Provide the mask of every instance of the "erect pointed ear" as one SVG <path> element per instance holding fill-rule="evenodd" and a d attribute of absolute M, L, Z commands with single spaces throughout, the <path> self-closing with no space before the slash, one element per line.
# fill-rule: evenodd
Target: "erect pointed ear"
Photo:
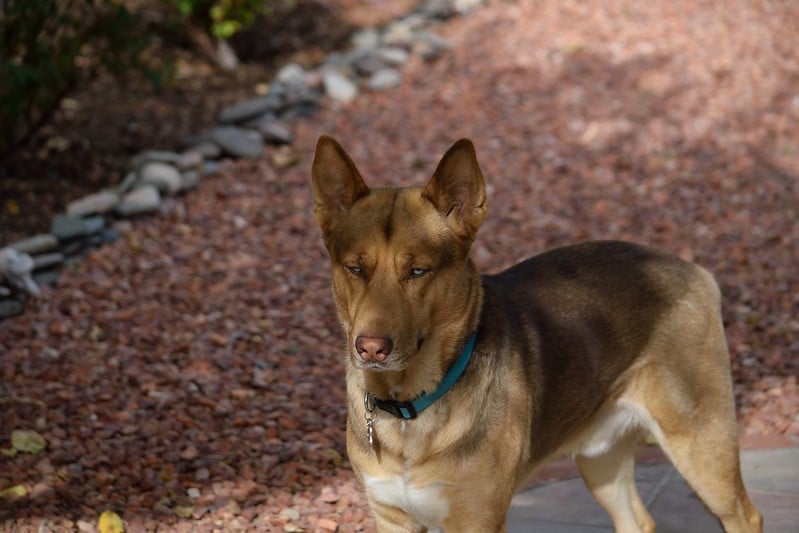
<path fill-rule="evenodd" d="M 429 200 L 446 219 L 448 224 L 458 236 L 469 241 L 473 240 L 479 227 L 486 216 L 486 200 L 484 179 L 478 163 L 472 142 L 467 139 L 460 139 L 443 156 L 429 182 L 423 192 L 423 196 Z"/>
<path fill-rule="evenodd" d="M 349 210 L 358 199 L 368 193 L 369 190 L 352 160 L 336 140 L 328 136 L 321 136 L 318 141 L 312 168 L 313 213 L 323 232 L 327 233 L 332 223 L 342 214 Z"/>

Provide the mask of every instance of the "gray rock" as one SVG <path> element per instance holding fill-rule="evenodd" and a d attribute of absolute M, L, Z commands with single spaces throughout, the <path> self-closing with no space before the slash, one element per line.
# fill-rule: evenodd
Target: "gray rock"
<path fill-rule="evenodd" d="M 386 62 L 382 60 L 378 56 L 376 51 L 364 54 L 360 54 L 357 58 L 353 59 L 352 63 L 359 74 L 368 76 L 371 75 L 387 66 Z"/>
<path fill-rule="evenodd" d="M 413 45 L 413 52 L 418 55 L 427 60 L 432 60 L 437 58 L 451 49 L 451 44 L 443 38 L 429 31 L 421 31 L 416 36 Z"/>
<path fill-rule="evenodd" d="M 412 14 L 402 19 L 395 21 L 387 26 L 382 36 L 382 44 L 390 46 L 409 47 L 414 43 L 416 34 L 423 27 L 428 24 L 428 18 L 421 14 Z"/>
<path fill-rule="evenodd" d="M 122 238 L 122 234 L 118 230 L 114 228 L 105 228 L 99 235 L 101 244 L 112 244 L 118 241 Z"/>
<path fill-rule="evenodd" d="M 215 55 L 217 64 L 225 70 L 231 71 L 236 69 L 240 63 L 235 52 L 228 42 L 224 39 L 218 39 L 216 43 L 216 53 Z"/>
<path fill-rule="evenodd" d="M 139 183 L 155 186 L 160 193 L 176 194 L 180 189 L 181 181 L 180 173 L 175 166 L 166 163 L 156 162 L 149 162 L 142 166 L 139 173 Z"/>
<path fill-rule="evenodd" d="M 420 12 L 432 18 L 447 19 L 452 17 L 459 13 L 455 5 L 455 1 L 451 0 L 428 0 L 422 3 L 419 9 Z"/>
<path fill-rule="evenodd" d="M 202 176 L 204 177 L 215 173 L 219 170 L 220 166 L 219 162 L 213 161 L 208 161 L 203 165 L 202 172 Z"/>
<path fill-rule="evenodd" d="M 357 49 L 368 50 L 373 49 L 379 46 L 380 39 L 379 34 L 375 28 L 365 28 L 352 35 L 351 40 L 353 47 Z"/>
<path fill-rule="evenodd" d="M 7 297 L 11 295 L 11 289 L 8 287 L 4 285 L 0 284 L 0 298 L 4 298 Z"/>
<path fill-rule="evenodd" d="M 177 168 L 184 171 L 199 168 L 203 163 L 205 158 L 199 151 L 189 150 L 182 153 L 176 164 Z"/>
<path fill-rule="evenodd" d="M 383 62 L 389 65 L 396 66 L 400 66 L 406 63 L 409 57 L 408 51 L 398 47 L 381 47 L 376 52 L 377 57 Z"/>
<path fill-rule="evenodd" d="M 33 278 L 34 282 L 40 286 L 50 286 L 54 285 L 57 281 L 61 273 L 59 269 L 48 269 L 50 270 L 39 271 L 34 273 Z"/>
<path fill-rule="evenodd" d="M 210 141 L 203 141 L 191 147 L 186 153 L 194 152 L 198 153 L 205 159 L 215 159 L 221 156 L 222 151 L 220 147 L 215 143 Z"/>
<path fill-rule="evenodd" d="M 60 253 L 49 253 L 47 254 L 38 255 L 33 257 L 33 272 L 61 265 L 65 261 L 65 256 Z"/>
<path fill-rule="evenodd" d="M 184 191 L 189 190 L 195 188 L 199 185 L 199 172 L 195 170 L 191 170 L 182 173 L 181 178 L 181 190 Z"/>
<path fill-rule="evenodd" d="M 262 138 L 260 134 L 252 130 L 231 126 L 224 126 L 213 129 L 210 134 L 211 139 L 219 145 L 224 151 L 233 156 L 245 158 L 256 159 L 262 156 L 265 146 Z"/>
<path fill-rule="evenodd" d="M 57 237 L 61 242 L 88 236 L 97 233 L 102 230 L 105 225 L 103 217 L 99 215 L 85 218 L 69 215 L 62 215 L 54 216 L 51 225 L 51 233 Z"/>
<path fill-rule="evenodd" d="M 97 216 L 86 217 L 82 219 L 84 223 L 87 232 L 86 235 L 89 236 L 95 235 L 99 233 L 106 227 L 105 220 L 102 216 L 96 215 Z"/>
<path fill-rule="evenodd" d="M 299 65 L 295 63 L 291 63 L 280 69 L 275 79 L 278 82 L 294 88 L 306 86 L 306 71 Z"/>
<path fill-rule="evenodd" d="M 72 202 L 67 205 L 66 211 L 68 215 L 77 216 L 82 216 L 92 214 L 100 214 L 108 212 L 114 208 L 119 199 L 119 195 L 113 191 L 101 191 L 83 197 Z"/>
<path fill-rule="evenodd" d="M 161 199 L 158 191 L 153 185 L 144 185 L 124 195 L 119 203 L 116 207 L 116 212 L 121 216 L 130 216 L 148 213 L 154 211 L 159 207 Z"/>
<path fill-rule="evenodd" d="M 0 299 L 0 319 L 8 318 L 19 315 L 24 311 L 24 307 L 22 303 L 16 300 L 8 298 L 3 298 L 5 299 Z"/>
<path fill-rule="evenodd" d="M 387 90 L 398 86 L 401 82 L 401 75 L 396 69 L 390 68 L 384 68 L 374 73 L 370 78 L 368 82 L 368 87 L 373 90 L 378 91 Z"/>
<path fill-rule="evenodd" d="M 346 103 L 351 102 L 357 96 L 358 92 L 357 85 L 345 76 L 334 70 L 329 70 L 324 74 L 323 81 L 325 89 L 328 96 L 338 101 Z"/>
<path fill-rule="evenodd" d="M 33 259 L 27 254 L 23 254 L 12 248 L 2 248 L 0 251 L 0 280 L 11 287 L 15 287 L 36 296 L 40 295 L 39 289 L 31 277 L 31 273 L 33 269 Z"/>
<path fill-rule="evenodd" d="M 156 162 L 174 164 L 179 159 L 180 155 L 177 153 L 172 151 L 158 150 L 147 150 L 140 153 L 133 157 L 132 164 L 133 168 L 139 168 L 147 163 Z"/>
<path fill-rule="evenodd" d="M 246 126 L 259 132 L 262 136 L 265 142 L 271 144 L 290 144 L 293 140 L 293 134 L 285 123 L 277 119 L 273 116 L 265 115 L 257 119 L 247 123 Z"/>
<path fill-rule="evenodd" d="M 138 180 L 138 172 L 129 172 L 125 177 L 121 183 L 114 188 L 121 194 L 123 194 L 133 190 Z"/>
<path fill-rule="evenodd" d="M 249 99 L 230 106 L 221 113 L 218 120 L 223 124 L 229 124 L 238 123 L 246 120 L 251 119 L 268 112 L 276 112 L 280 107 L 281 101 L 278 97 L 268 95 L 260 97 Z"/>
<path fill-rule="evenodd" d="M 57 249 L 59 243 L 57 237 L 51 234 L 39 234 L 23 240 L 18 241 L 9 245 L 9 247 L 14 249 L 20 253 L 32 255 L 49 252 Z"/>

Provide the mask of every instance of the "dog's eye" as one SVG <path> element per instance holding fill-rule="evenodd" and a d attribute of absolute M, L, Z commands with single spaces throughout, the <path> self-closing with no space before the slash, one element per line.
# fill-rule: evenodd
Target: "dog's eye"
<path fill-rule="evenodd" d="M 419 277 L 429 272 L 429 269 L 422 268 L 416 267 L 418 268 L 412 268 L 410 271 L 410 277 L 412 278 Z"/>
<path fill-rule="evenodd" d="M 361 277 L 363 274 L 362 268 L 358 266 L 354 265 L 349 265 L 351 266 L 346 266 L 347 270 L 351 273 L 359 277 Z"/>

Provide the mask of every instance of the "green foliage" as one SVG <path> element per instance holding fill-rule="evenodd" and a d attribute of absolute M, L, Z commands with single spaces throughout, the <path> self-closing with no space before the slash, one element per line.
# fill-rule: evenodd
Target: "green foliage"
<path fill-rule="evenodd" d="M 102 67 L 119 76 L 132 67 L 144 68 L 140 60 L 146 40 L 143 28 L 119 0 L 0 0 L 0 126 L 0 156 L 25 139 L 49 117 L 70 90 L 93 75 Z"/>
<path fill-rule="evenodd" d="M 181 15 L 200 21 L 213 36 L 222 39 L 226 39 L 254 22 L 257 16 L 268 12 L 272 5 L 276 4 L 277 0 L 162 0 L 167 3 L 175 6 Z"/>

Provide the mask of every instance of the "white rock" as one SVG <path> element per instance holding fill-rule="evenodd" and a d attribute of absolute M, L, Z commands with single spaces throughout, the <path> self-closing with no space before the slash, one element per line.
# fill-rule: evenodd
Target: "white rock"
<path fill-rule="evenodd" d="M 157 188 L 151 185 L 143 185 L 123 196 L 120 202 L 116 207 L 116 212 L 122 216 L 129 216 L 146 213 L 154 211 L 159 207 L 161 198 Z"/>
<path fill-rule="evenodd" d="M 357 85 L 345 76 L 334 70 L 329 70 L 324 74 L 323 81 L 327 95 L 336 100 L 341 102 L 348 103 L 352 101 L 357 96 L 358 92 Z"/>
<path fill-rule="evenodd" d="M 373 28 L 366 28 L 353 34 L 351 41 L 353 45 L 356 49 L 375 49 L 379 44 L 379 33 Z"/>
<path fill-rule="evenodd" d="M 373 90 L 378 91 L 387 90 L 398 86 L 401 82 L 401 75 L 396 69 L 390 68 L 383 68 L 372 75 L 368 82 L 368 87 Z"/>
<path fill-rule="evenodd" d="M 390 65 L 399 66 L 407 62 L 409 56 L 408 52 L 401 48 L 397 47 L 383 47 L 378 49 L 376 53 L 377 57 L 382 61 Z"/>

